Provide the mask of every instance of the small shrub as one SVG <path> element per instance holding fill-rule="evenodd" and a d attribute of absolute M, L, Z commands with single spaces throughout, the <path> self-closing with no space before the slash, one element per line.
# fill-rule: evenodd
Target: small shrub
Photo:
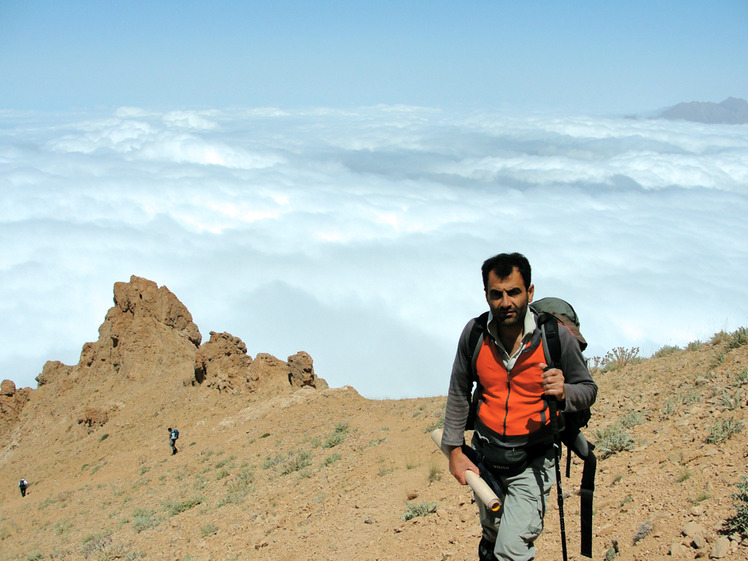
<path fill-rule="evenodd" d="M 195 497 L 181 501 L 171 501 L 163 504 L 168 512 L 172 517 L 186 511 L 204 502 L 204 498 L 200 496 L 195 496 Z"/>
<path fill-rule="evenodd" d="M 124 560 L 131 561 L 142 556 L 139 550 L 132 550 L 131 544 L 113 543 L 111 536 L 99 539 L 91 540 L 82 547 L 81 553 L 84 559 L 90 559 L 94 561 L 107 561 Z"/>
<path fill-rule="evenodd" d="M 692 474 L 688 470 L 684 470 L 680 475 L 677 480 L 678 483 L 681 483 L 691 478 Z"/>
<path fill-rule="evenodd" d="M 633 542 L 635 546 L 636 544 L 650 534 L 653 529 L 652 521 L 646 521 L 641 523 L 638 528 L 636 533 L 633 538 Z"/>
<path fill-rule="evenodd" d="M 595 442 L 599 455 L 600 459 L 604 459 L 618 452 L 631 450 L 634 445 L 634 440 L 619 422 L 607 428 L 596 430 L 594 434 Z"/>
<path fill-rule="evenodd" d="M 217 525 L 213 523 L 210 523 L 200 528 L 202 537 L 206 537 L 213 534 L 217 533 L 219 529 Z"/>
<path fill-rule="evenodd" d="M 748 537 L 748 476 L 743 476 L 743 480 L 737 483 L 738 493 L 732 495 L 734 500 L 733 505 L 736 511 L 734 515 L 725 520 L 721 532 L 728 535 L 735 533 L 740 534 L 744 539 Z"/>
<path fill-rule="evenodd" d="M 619 421 L 621 426 L 625 429 L 630 429 L 642 424 L 643 420 L 641 414 L 635 411 L 629 411 Z"/>
<path fill-rule="evenodd" d="M 302 470 L 302 469 L 311 465 L 312 461 L 312 454 L 308 451 L 301 451 L 294 455 L 290 455 L 280 470 L 281 475 L 285 475 Z"/>
<path fill-rule="evenodd" d="M 653 354 L 651 358 L 661 358 L 675 353 L 681 350 L 680 347 L 671 345 L 665 345 L 662 347 Z"/>
<path fill-rule="evenodd" d="M 638 347 L 627 348 L 621 347 L 616 347 L 606 353 L 600 363 L 600 367 L 603 372 L 607 372 L 619 369 L 631 364 L 635 364 L 641 361 L 638 355 L 640 351 Z"/>
<path fill-rule="evenodd" d="M 730 339 L 728 343 L 728 348 L 735 349 L 747 344 L 748 344 L 748 328 L 742 327 L 730 334 Z"/>
<path fill-rule="evenodd" d="M 725 343 L 729 343 L 732 336 L 723 330 L 714 334 L 710 341 L 711 344 L 716 346 Z"/>
<path fill-rule="evenodd" d="M 437 503 L 424 502 L 420 504 L 415 504 L 406 502 L 406 508 L 402 518 L 403 520 L 407 521 L 417 517 L 421 517 L 436 512 L 438 505 Z"/>
<path fill-rule="evenodd" d="M 55 524 L 55 534 L 59 536 L 63 534 L 67 531 L 73 527 L 73 523 L 69 520 L 65 520 Z"/>
<path fill-rule="evenodd" d="M 687 352 L 688 351 L 697 351 L 703 348 L 704 344 L 703 342 L 697 340 L 697 341 L 690 342 L 686 347 Z"/>
<path fill-rule="evenodd" d="M 219 502 L 218 506 L 220 507 L 226 504 L 241 504 L 245 498 L 253 489 L 254 475 L 250 469 L 244 468 L 239 473 L 234 480 L 229 483 L 226 494 L 223 499 Z"/>
<path fill-rule="evenodd" d="M 704 501 L 709 499 L 710 497 L 709 493 L 705 490 L 706 491 L 703 491 L 693 499 L 689 499 L 690 504 L 698 504 Z"/>
<path fill-rule="evenodd" d="M 390 467 L 381 467 L 378 472 L 378 475 L 381 477 L 387 475 L 388 475 L 394 472 L 394 468 Z"/>
<path fill-rule="evenodd" d="M 348 423 L 338 423 L 335 428 L 334 431 L 322 445 L 323 448 L 331 448 L 337 446 L 343 442 L 349 430 Z"/>
<path fill-rule="evenodd" d="M 106 433 L 102 435 L 99 440 L 100 442 L 105 440 L 110 436 L 108 435 L 110 434 Z"/>
<path fill-rule="evenodd" d="M 281 454 L 276 454 L 274 457 L 267 456 L 263 464 L 263 469 L 275 469 L 283 462 L 284 458 Z"/>
<path fill-rule="evenodd" d="M 748 369 L 745 369 L 735 375 L 735 384 L 738 385 L 742 385 L 748 383 Z"/>
<path fill-rule="evenodd" d="M 335 433 L 328 437 L 328 438 L 322 445 L 323 448 L 332 448 L 337 446 L 343 443 L 345 439 L 345 434 Z"/>
<path fill-rule="evenodd" d="M 724 389 L 720 392 L 719 403 L 724 409 L 729 410 L 734 410 L 738 409 L 742 406 L 743 402 L 743 393 L 741 389 L 731 393 Z"/>
<path fill-rule="evenodd" d="M 322 466 L 326 467 L 331 465 L 341 459 L 341 455 L 339 454 L 332 454 L 325 458 L 325 459 Z"/>
<path fill-rule="evenodd" d="M 724 419 L 726 420 L 716 422 L 710 429 L 710 435 L 706 438 L 706 442 L 717 444 L 724 442 L 743 431 L 744 424 L 741 420 L 733 419 Z"/>
<path fill-rule="evenodd" d="M 431 433 L 438 428 L 443 428 L 444 426 L 444 418 L 442 417 L 425 427 L 424 432 L 424 433 L 429 434 Z"/>
<path fill-rule="evenodd" d="M 133 530 L 137 533 L 151 529 L 157 526 L 161 521 L 154 519 L 154 511 L 143 509 L 137 509 L 133 514 L 132 526 Z"/>

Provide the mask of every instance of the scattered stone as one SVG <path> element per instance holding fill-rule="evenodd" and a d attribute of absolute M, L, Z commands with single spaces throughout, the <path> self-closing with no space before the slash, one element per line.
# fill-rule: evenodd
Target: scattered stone
<path fill-rule="evenodd" d="M 706 539 L 704 536 L 700 535 L 695 535 L 697 536 L 694 536 L 692 541 L 692 545 L 695 549 L 702 550 L 706 548 L 708 544 Z"/>
<path fill-rule="evenodd" d="M 688 550 L 682 543 L 678 542 L 672 543 L 670 548 L 669 555 L 675 557 L 683 556 Z"/>
<path fill-rule="evenodd" d="M 720 559 L 726 557 L 730 551 L 731 545 L 729 538 L 726 536 L 722 536 L 718 538 L 710 554 L 710 558 L 716 559 Z"/>
<path fill-rule="evenodd" d="M 690 521 L 684 525 L 681 531 L 684 536 L 691 538 L 698 536 L 703 536 L 706 532 L 705 528 L 700 524 L 694 521 Z"/>

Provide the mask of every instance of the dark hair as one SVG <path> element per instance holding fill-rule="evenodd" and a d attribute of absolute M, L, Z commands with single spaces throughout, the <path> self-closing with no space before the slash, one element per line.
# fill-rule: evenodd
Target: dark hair
<path fill-rule="evenodd" d="M 529 289 L 531 282 L 531 267 L 529 262 L 524 255 L 515 252 L 510 254 L 504 253 L 496 255 L 486 260 L 481 267 L 484 288 L 487 287 L 489 273 L 493 271 L 499 278 L 503 279 L 511 275 L 514 269 L 517 268 L 522 277 L 526 289 Z"/>

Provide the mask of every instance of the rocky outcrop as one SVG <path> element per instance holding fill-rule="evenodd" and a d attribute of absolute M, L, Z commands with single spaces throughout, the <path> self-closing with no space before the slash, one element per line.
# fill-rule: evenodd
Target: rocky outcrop
<path fill-rule="evenodd" d="M 221 391 L 235 393 L 244 389 L 254 391 L 257 386 L 258 377 L 250 371 L 252 359 L 247 353 L 247 348 L 242 340 L 226 332 L 222 333 L 210 332 L 210 340 L 204 344 L 198 349 L 195 362 L 194 382 Z"/>
<path fill-rule="evenodd" d="M 5 434 L 18 420 L 24 407 L 29 400 L 31 390 L 28 388 L 17 389 L 13 381 L 5 379 L 0 384 L 0 434 Z"/>
<path fill-rule="evenodd" d="M 89 431 L 102 426 L 107 422 L 109 417 L 107 411 L 102 409 L 90 407 L 85 409 L 84 413 L 78 418 L 77 423 L 89 428 Z"/>
<path fill-rule="evenodd" d="M 143 380 L 147 377 L 162 377 L 164 371 L 183 379 L 194 371 L 194 357 L 202 337 L 188 310 L 166 286 L 159 287 L 155 282 L 132 275 L 129 283 L 119 282 L 114 284 L 114 305 L 107 313 L 104 321 L 99 330 L 99 340 L 94 343 L 87 343 L 83 346 L 78 368 L 101 375 L 116 373 L 122 379 Z"/>
<path fill-rule="evenodd" d="M 328 384 L 314 373 L 312 357 L 307 353 L 302 351 L 290 356 L 287 363 L 267 353 L 258 354 L 254 362 L 247 352 L 247 348 L 242 340 L 228 333 L 211 332 L 209 341 L 200 347 L 196 355 L 193 385 L 202 385 L 222 392 L 235 393 L 255 393 L 261 390 L 268 391 L 303 388 L 326 389 Z"/>
<path fill-rule="evenodd" d="M 289 369 L 288 378 L 290 385 L 297 387 L 311 387 L 317 389 L 324 389 L 328 387 L 327 383 L 315 375 L 313 367 L 313 361 L 310 355 L 304 351 L 300 351 L 294 355 L 288 357 L 288 365 Z"/>
<path fill-rule="evenodd" d="M 44 366 L 42 372 L 35 378 L 39 387 L 52 382 L 59 382 L 68 378 L 71 374 L 74 367 L 66 365 L 59 361 L 47 361 Z"/>
<path fill-rule="evenodd" d="M 136 408 L 160 395 L 175 395 L 174 389 L 197 386 L 230 394 L 287 393 L 302 388 L 328 388 L 326 382 L 315 375 L 311 357 L 305 352 L 296 353 L 285 362 L 267 354 L 258 354 L 255 360 L 247 354 L 247 347 L 241 339 L 228 333 L 211 332 L 209 341 L 201 346 L 202 336 L 188 309 L 167 287 L 134 275 L 129 282 L 117 282 L 114 286 L 114 304 L 108 311 L 100 327 L 98 341 L 83 344 L 78 364 L 72 366 L 49 360 L 37 377 L 38 389 L 17 390 L 10 379 L 3 382 L 0 397 L 0 436 L 9 433 L 19 423 L 21 411 L 29 400 L 32 408 L 51 412 L 45 419 L 50 425 L 63 426 L 67 419 L 91 432 L 109 422 L 122 423 L 121 411 Z M 113 395 L 123 401 L 123 407 L 111 405 Z M 72 411 L 70 419 L 62 411 Z"/>

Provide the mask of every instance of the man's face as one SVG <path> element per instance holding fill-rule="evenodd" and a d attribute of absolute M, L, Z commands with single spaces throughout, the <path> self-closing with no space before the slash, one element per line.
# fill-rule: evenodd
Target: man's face
<path fill-rule="evenodd" d="M 493 271 L 489 273 L 485 290 L 487 302 L 494 318 L 499 327 L 521 326 L 527 311 L 528 304 L 533 300 L 534 286 L 530 285 L 529 290 L 525 288 L 523 279 L 518 269 L 514 268 L 511 274 L 504 278 L 499 278 Z"/>

